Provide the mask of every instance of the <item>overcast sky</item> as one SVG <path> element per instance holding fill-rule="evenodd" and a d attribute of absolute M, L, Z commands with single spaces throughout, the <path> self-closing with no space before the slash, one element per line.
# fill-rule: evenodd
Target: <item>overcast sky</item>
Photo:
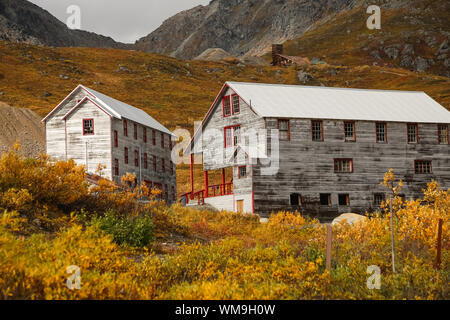
<path fill-rule="evenodd" d="M 70 5 L 78 5 L 81 10 L 81 29 L 112 37 L 114 40 L 127 43 L 134 43 L 137 39 L 150 33 L 161 25 L 164 20 L 181 11 L 192 8 L 198 5 L 204 5 L 208 4 L 210 0 L 28 0 L 43 8 L 60 20 L 65 23 L 70 15 L 65 12 Z"/>

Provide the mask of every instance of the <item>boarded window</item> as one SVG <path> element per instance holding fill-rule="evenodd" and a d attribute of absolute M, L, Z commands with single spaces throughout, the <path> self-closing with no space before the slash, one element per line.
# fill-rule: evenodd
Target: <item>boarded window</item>
<path fill-rule="evenodd" d="M 114 134 L 114 147 L 116 147 L 117 149 L 118 145 L 118 133 L 115 129 Z"/>
<path fill-rule="evenodd" d="M 408 143 L 417 143 L 418 141 L 418 125 L 416 124 L 408 124 L 407 127 L 407 133 Z"/>
<path fill-rule="evenodd" d="M 247 176 L 247 172 L 246 168 L 247 170 L 246 166 L 243 166 L 239 167 L 239 177 L 240 179 L 248 177 Z"/>
<path fill-rule="evenodd" d="M 349 194 L 339 194 L 338 198 L 339 202 L 339 206 L 349 206 L 350 204 L 350 199 Z"/>
<path fill-rule="evenodd" d="M 129 162 L 128 148 L 126 146 L 124 149 L 124 160 L 125 164 L 128 164 Z"/>
<path fill-rule="evenodd" d="M 320 194 L 320 205 L 325 206 L 331 206 L 332 202 L 331 201 L 331 194 Z"/>
<path fill-rule="evenodd" d="M 137 150 L 136 149 L 134 153 L 135 155 L 135 166 L 138 167 L 139 165 L 139 151 Z"/>
<path fill-rule="evenodd" d="M 334 162 L 334 169 L 335 173 L 352 173 L 353 171 L 353 160 L 351 159 L 335 159 Z"/>
<path fill-rule="evenodd" d="M 432 173 L 432 161 L 416 160 L 415 163 L 415 173 L 418 174 L 428 174 Z"/>
<path fill-rule="evenodd" d="M 223 99 L 223 116 L 226 117 L 230 116 L 231 114 L 230 96 L 225 96 Z"/>
<path fill-rule="evenodd" d="M 448 125 L 438 125 L 438 134 L 439 144 L 449 144 L 449 132 Z"/>
<path fill-rule="evenodd" d="M 386 123 L 376 123 L 376 141 L 379 143 L 383 143 L 387 142 L 387 130 Z"/>
<path fill-rule="evenodd" d="M 144 153 L 144 169 L 148 169 L 148 154 L 146 153 Z"/>
<path fill-rule="evenodd" d="M 355 126 L 355 122 L 344 122 L 345 141 L 350 141 L 352 142 L 356 141 L 356 135 Z"/>
<path fill-rule="evenodd" d="M 280 140 L 290 140 L 290 125 L 289 120 L 283 120 L 279 119 L 278 122 L 279 136 Z"/>
<path fill-rule="evenodd" d="M 94 120 L 92 119 L 83 119 L 83 135 L 93 135 L 94 133 Z"/>
<path fill-rule="evenodd" d="M 323 141 L 323 121 L 312 121 L 312 140 L 315 141 Z"/>
<path fill-rule="evenodd" d="M 233 106 L 233 114 L 239 114 L 240 112 L 240 100 L 238 95 L 234 95 L 232 96 Z"/>
<path fill-rule="evenodd" d="M 374 205 L 378 207 L 380 207 L 382 203 L 385 199 L 385 195 L 381 193 L 377 193 L 375 194 L 374 195 Z"/>
<path fill-rule="evenodd" d="M 295 206 L 297 206 L 302 205 L 302 197 L 301 195 L 297 193 L 294 193 L 290 195 L 290 205 Z"/>

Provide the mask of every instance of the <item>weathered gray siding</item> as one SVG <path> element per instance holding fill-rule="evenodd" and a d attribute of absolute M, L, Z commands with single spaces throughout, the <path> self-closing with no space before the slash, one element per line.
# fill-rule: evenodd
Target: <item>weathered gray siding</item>
<path fill-rule="evenodd" d="M 385 172 L 393 168 L 398 178 L 403 179 L 404 183 L 403 193 L 408 198 L 415 198 L 421 196 L 421 190 L 434 178 L 445 188 L 450 188 L 450 145 L 438 145 L 437 124 L 419 124 L 419 144 L 407 144 L 407 123 L 387 123 L 388 143 L 376 143 L 375 122 L 356 121 L 356 142 L 344 142 L 344 122 L 340 120 L 324 120 L 324 142 L 311 141 L 311 119 L 290 119 L 291 141 L 280 141 L 280 168 L 278 174 L 271 176 L 260 176 L 261 165 L 254 166 L 253 181 L 256 212 L 266 216 L 273 211 L 298 209 L 309 214 L 327 216 L 333 216 L 345 212 L 363 212 L 374 209 L 374 193 L 386 193 L 386 188 L 380 185 Z M 334 158 L 353 158 L 354 173 L 334 173 Z M 433 174 L 415 174 L 414 160 L 432 160 Z M 304 207 L 290 207 L 290 193 L 298 193 L 303 196 Z M 320 193 L 332 193 L 332 206 L 321 206 L 319 201 Z M 350 206 L 338 206 L 338 194 L 350 194 Z M 276 129 L 276 119 L 267 119 L 268 129 L 272 128 Z"/>

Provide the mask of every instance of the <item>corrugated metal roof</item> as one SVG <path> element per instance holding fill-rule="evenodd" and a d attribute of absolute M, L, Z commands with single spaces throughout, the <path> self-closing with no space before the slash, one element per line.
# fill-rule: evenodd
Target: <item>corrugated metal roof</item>
<path fill-rule="evenodd" d="M 342 88 L 304 86 L 300 85 L 289 85 L 267 84 L 232 82 L 225 83 L 251 106 L 254 111 L 262 117 L 297 118 L 380 121 L 393 122 L 436 123 L 450 123 L 450 112 L 423 92 L 386 90 L 377 90 Z"/>
<path fill-rule="evenodd" d="M 125 118 L 138 123 L 149 127 L 168 134 L 173 135 L 173 133 L 171 132 L 160 123 L 153 118 L 144 111 L 120 101 L 103 94 L 94 90 L 81 85 L 82 89 L 83 88 L 94 96 L 96 101 L 115 117 L 120 119 Z"/>

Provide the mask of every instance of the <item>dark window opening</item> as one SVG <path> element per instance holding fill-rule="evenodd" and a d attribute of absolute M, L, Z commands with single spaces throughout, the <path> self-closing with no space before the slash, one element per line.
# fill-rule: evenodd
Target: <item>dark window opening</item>
<path fill-rule="evenodd" d="M 281 118 L 278 122 L 279 136 L 280 140 L 290 140 L 290 124 L 289 120 L 281 120 Z"/>
<path fill-rule="evenodd" d="M 117 149 L 118 145 L 118 133 L 115 129 L 114 134 L 114 147 L 116 147 Z"/>
<path fill-rule="evenodd" d="M 331 194 L 320 194 L 320 205 L 325 206 L 331 206 L 332 202 L 331 201 Z"/>
<path fill-rule="evenodd" d="M 126 137 L 128 136 L 128 132 L 127 128 L 128 129 L 127 125 L 127 121 L 125 119 L 123 122 L 124 136 Z"/>
<path fill-rule="evenodd" d="M 379 143 L 383 143 L 387 142 L 387 128 L 386 123 L 376 123 L 376 141 Z"/>
<path fill-rule="evenodd" d="M 242 179 L 242 178 L 246 178 L 247 175 L 246 166 L 243 166 L 239 167 L 239 178 Z"/>
<path fill-rule="evenodd" d="M 128 164 L 129 162 L 128 149 L 126 146 L 124 149 L 124 160 L 125 164 Z"/>
<path fill-rule="evenodd" d="M 312 121 L 312 140 L 315 141 L 322 141 L 324 140 L 323 129 L 323 121 Z"/>
<path fill-rule="evenodd" d="M 338 199 L 339 197 L 339 206 L 349 206 L 350 204 L 350 199 L 349 194 L 339 194 Z"/>
<path fill-rule="evenodd" d="M 239 114 L 240 112 L 240 100 L 238 95 L 234 95 L 232 96 L 233 104 L 233 114 Z"/>
<path fill-rule="evenodd" d="M 407 127 L 407 137 L 408 143 L 418 143 L 418 125 L 416 124 L 408 124 Z"/>
<path fill-rule="evenodd" d="M 148 169 L 148 157 L 147 153 L 144 153 L 144 169 Z"/>
<path fill-rule="evenodd" d="M 380 193 L 374 195 L 374 204 L 375 206 L 380 207 L 383 201 L 385 201 L 385 195 Z"/>
<path fill-rule="evenodd" d="M 449 130 L 448 125 L 438 125 L 438 140 L 439 144 L 449 144 Z"/>
<path fill-rule="evenodd" d="M 147 143 L 147 129 L 145 126 L 143 129 L 143 139 L 144 143 Z"/>
<path fill-rule="evenodd" d="M 134 124 L 134 139 L 137 140 L 138 138 L 138 131 L 137 124 Z"/>
<path fill-rule="evenodd" d="M 116 159 L 114 161 L 114 174 L 115 176 L 119 176 L 119 161 L 120 160 Z"/>
<path fill-rule="evenodd" d="M 156 134 L 155 130 L 152 130 L 152 144 L 155 145 L 156 145 Z"/>
<path fill-rule="evenodd" d="M 137 150 L 135 150 L 135 166 L 138 167 L 139 165 L 139 151 Z"/>
<path fill-rule="evenodd" d="M 226 117 L 230 116 L 231 115 L 231 111 L 230 96 L 225 96 L 223 99 L 223 116 Z"/>
<path fill-rule="evenodd" d="M 349 141 L 352 142 L 356 141 L 356 137 L 355 124 L 354 122 L 344 122 L 345 141 Z"/>
<path fill-rule="evenodd" d="M 301 206 L 302 204 L 302 197 L 301 195 L 297 193 L 294 193 L 290 195 L 290 204 L 293 206 Z"/>
<path fill-rule="evenodd" d="M 334 162 L 334 169 L 335 173 L 352 173 L 353 171 L 353 160 L 351 159 L 335 159 Z"/>
<path fill-rule="evenodd" d="M 416 160 L 415 163 L 415 173 L 418 174 L 428 174 L 432 173 L 432 161 Z"/>

